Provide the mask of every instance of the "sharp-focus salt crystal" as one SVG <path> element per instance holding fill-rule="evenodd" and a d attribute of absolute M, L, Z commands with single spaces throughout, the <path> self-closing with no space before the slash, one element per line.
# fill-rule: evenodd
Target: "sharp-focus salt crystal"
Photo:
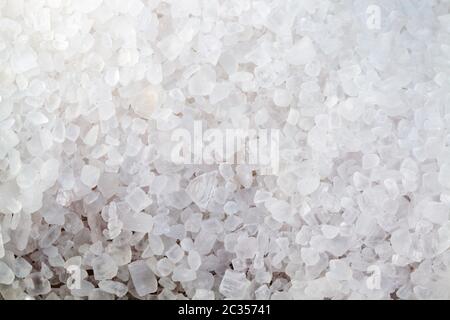
<path fill-rule="evenodd" d="M 91 188 L 95 187 L 97 185 L 100 175 L 100 171 L 97 167 L 90 165 L 86 165 L 82 167 L 80 179 L 82 183 Z"/>
<path fill-rule="evenodd" d="M 286 201 L 274 199 L 272 199 L 265 202 L 265 205 L 267 209 L 272 215 L 272 216 L 276 221 L 280 222 L 284 222 L 290 219 L 292 215 L 291 208 L 289 204 Z"/>
<path fill-rule="evenodd" d="M 166 258 L 163 258 L 157 262 L 157 266 L 156 266 L 160 276 L 165 277 L 171 274 L 174 269 L 174 263 L 170 260 Z"/>
<path fill-rule="evenodd" d="M 153 293 L 157 291 L 157 281 L 155 276 L 148 266 L 146 262 L 142 260 L 138 260 L 129 264 L 128 267 L 133 284 L 136 291 L 140 296 L 144 296 L 148 294 Z"/>
<path fill-rule="evenodd" d="M 217 236 L 212 233 L 202 230 L 196 237 L 194 241 L 194 246 L 196 251 L 202 255 L 204 255 L 209 254 L 213 247 L 216 241 L 217 237 Z"/>
<path fill-rule="evenodd" d="M 142 211 L 143 210 L 152 204 L 152 200 L 147 195 L 141 188 L 135 188 L 129 193 L 128 194 L 125 199 L 127 203 L 133 211 L 138 212 Z"/>
<path fill-rule="evenodd" d="M 118 268 L 114 260 L 107 254 L 102 254 L 94 259 L 92 267 L 93 265 L 94 276 L 96 280 L 106 280 L 114 278 L 117 274 L 118 270 Z"/>
<path fill-rule="evenodd" d="M 248 280 L 246 279 L 245 274 L 231 270 L 226 270 L 226 271 L 220 284 L 219 291 L 222 294 L 227 298 L 232 299 L 242 299 L 246 296 L 247 292 L 246 292 L 250 284 Z"/>
<path fill-rule="evenodd" d="M 180 261 L 184 256 L 184 252 L 179 245 L 173 245 L 173 246 L 169 248 L 166 252 L 166 255 L 170 261 L 171 260 L 174 263 L 176 263 Z"/>
<path fill-rule="evenodd" d="M 189 185 L 187 186 L 186 191 L 194 203 L 198 205 L 202 209 L 207 207 L 209 202 L 212 198 L 214 194 L 217 181 L 217 172 L 206 173 L 201 175 L 190 181 Z"/>
<path fill-rule="evenodd" d="M 108 280 L 102 280 L 104 281 L 100 281 L 98 285 L 100 289 L 108 293 L 121 297 L 125 296 L 128 291 L 128 290 L 127 286 L 120 282 Z"/>
<path fill-rule="evenodd" d="M 200 254 L 196 251 L 194 250 L 190 250 L 188 256 L 188 263 L 191 269 L 194 270 L 198 270 L 200 267 L 202 262 Z"/>

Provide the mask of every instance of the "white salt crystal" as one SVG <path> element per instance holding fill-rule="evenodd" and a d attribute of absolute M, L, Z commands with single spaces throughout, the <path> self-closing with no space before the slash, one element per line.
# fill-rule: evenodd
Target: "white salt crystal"
<path fill-rule="evenodd" d="M 157 291 L 158 285 L 157 280 L 154 274 L 150 269 L 145 261 L 139 260 L 129 264 L 128 267 L 132 281 L 138 295 L 143 296 Z"/>
<path fill-rule="evenodd" d="M 215 300 L 215 295 L 213 291 L 205 289 L 196 289 L 194 296 L 193 295 L 192 300 Z"/>
<path fill-rule="evenodd" d="M 333 239 L 338 235 L 340 230 L 339 227 L 338 227 L 331 225 L 322 225 L 321 228 L 321 230 L 325 238 L 329 239 Z"/>
<path fill-rule="evenodd" d="M 340 281 L 353 279 L 352 278 L 352 270 L 349 266 L 347 262 L 343 260 L 331 260 L 330 263 L 330 270 L 327 274 L 327 278 L 328 277 L 332 279 Z"/>
<path fill-rule="evenodd" d="M 125 296 L 128 291 L 128 289 L 126 285 L 122 283 L 117 281 L 107 280 L 103 280 L 98 283 L 98 287 L 102 290 L 108 293 L 121 297 Z"/>
<path fill-rule="evenodd" d="M 207 207 L 214 194 L 217 181 L 217 172 L 213 172 L 207 173 L 201 175 L 190 181 L 190 182 L 186 189 L 186 192 L 190 197 L 194 203 L 198 205 L 202 209 Z"/>
<path fill-rule="evenodd" d="M 81 182 L 87 186 L 88 187 L 92 188 L 96 186 L 99 180 L 100 176 L 100 171 L 97 167 L 90 165 L 84 165 L 81 171 L 81 175 L 80 178 Z"/>
<path fill-rule="evenodd" d="M 224 206 L 224 210 L 227 215 L 232 215 L 238 212 L 239 210 L 237 203 L 233 201 L 227 201 Z"/>
<path fill-rule="evenodd" d="M 362 159 L 362 166 L 365 170 L 374 168 L 378 166 L 380 162 L 378 155 L 374 154 L 364 154 L 363 158 Z"/>
<path fill-rule="evenodd" d="M 300 40 L 296 42 L 292 48 L 287 51 L 286 55 L 286 59 L 290 64 L 295 65 L 304 65 L 309 63 L 315 59 L 316 55 L 316 51 L 313 43 L 311 39 L 307 35 Z"/>
<path fill-rule="evenodd" d="M 138 212 L 142 211 L 152 204 L 152 200 L 147 195 L 141 188 L 135 188 L 129 192 L 125 199 L 128 204 L 133 211 Z"/>
<path fill-rule="evenodd" d="M 147 86 L 149 87 L 144 88 L 134 101 L 131 106 L 136 114 L 141 117 L 145 119 L 150 119 L 155 111 L 160 105 L 161 101 L 161 92 L 156 88 L 152 86 Z"/>
<path fill-rule="evenodd" d="M 13 271 L 11 270 L 7 264 L 2 261 L 0 261 L 0 284 L 8 285 L 12 284 L 15 278 Z"/>
<path fill-rule="evenodd" d="M 184 252 L 179 245 L 175 244 L 166 251 L 166 255 L 171 262 L 176 263 L 180 261 L 184 256 Z"/>
<path fill-rule="evenodd" d="M 114 104 L 110 101 L 104 101 L 106 102 L 101 102 L 98 107 L 99 118 L 104 121 L 108 120 L 115 115 L 115 108 Z"/>
<path fill-rule="evenodd" d="M 193 270 L 197 270 L 200 268 L 202 261 L 200 254 L 196 251 L 194 250 L 190 250 L 188 256 L 188 261 L 189 267 Z"/>
<path fill-rule="evenodd" d="M 305 264 L 309 266 L 311 266 L 315 265 L 319 262 L 320 258 L 319 254 L 315 249 L 311 248 L 301 248 L 301 257 Z"/>
<path fill-rule="evenodd" d="M 308 195 L 316 191 L 320 184 L 320 177 L 316 174 L 308 174 L 307 176 L 301 177 L 300 178 L 298 183 L 297 186 L 299 193 L 304 196 Z"/>
<path fill-rule="evenodd" d="M 80 0 L 73 3 L 74 7 L 75 10 L 85 14 L 93 11 L 99 7 L 102 4 L 103 0 Z"/>
<path fill-rule="evenodd" d="M 214 88 L 216 80 L 216 73 L 212 67 L 204 66 L 200 69 L 189 79 L 188 88 L 189 93 L 193 96 L 197 96 L 210 95 Z"/>
<path fill-rule="evenodd" d="M 230 270 L 226 270 L 222 280 L 219 288 L 219 292 L 227 298 L 232 299 L 242 299 L 246 296 L 247 292 L 246 292 L 251 282 L 247 280 L 245 274 L 236 271 Z"/>
<path fill-rule="evenodd" d="M 18 74 L 26 72 L 36 67 L 37 67 L 37 55 L 33 48 L 26 46 L 27 47 L 16 48 L 13 53 L 11 57 L 11 65 L 13 72 Z"/>
<path fill-rule="evenodd" d="M 17 185 L 21 188 L 25 189 L 31 187 L 38 179 L 38 174 L 37 170 L 30 165 L 27 165 L 22 167 L 22 169 L 16 179 Z"/>
<path fill-rule="evenodd" d="M 446 163 L 441 166 L 439 171 L 439 175 L 438 180 L 439 178 L 439 183 L 446 188 L 450 188 L 450 164 L 449 164 Z"/>
<path fill-rule="evenodd" d="M 107 68 L 105 72 L 105 74 L 104 79 L 107 84 L 112 87 L 116 86 L 119 83 L 120 79 L 120 74 L 118 69 L 116 68 Z"/>
<path fill-rule="evenodd" d="M 3 243 L 2 228 L 0 223 L 0 259 L 4 257 L 5 256 L 4 241 Z"/>
<path fill-rule="evenodd" d="M 174 263 L 170 260 L 166 258 L 163 258 L 157 262 L 157 269 L 159 273 L 160 276 L 165 277 L 171 274 L 174 268 Z"/>
<path fill-rule="evenodd" d="M 290 124 L 291 125 L 295 126 L 298 122 L 300 117 L 300 113 L 295 109 L 294 108 L 290 108 L 290 109 L 286 122 Z"/>
<path fill-rule="evenodd" d="M 24 259 L 25 258 L 19 257 L 15 260 L 14 267 L 14 272 L 16 277 L 20 278 L 24 278 L 28 276 L 32 270 L 33 266 Z"/>
<path fill-rule="evenodd" d="M 426 218 L 431 222 L 441 225 L 449 220 L 450 209 L 449 206 L 443 203 L 431 201 L 428 201 L 424 207 L 423 208 L 423 213 Z"/>
<path fill-rule="evenodd" d="M 214 234 L 203 230 L 199 232 L 194 241 L 195 250 L 201 255 L 205 255 L 209 254 L 213 247 L 218 237 Z"/>
<path fill-rule="evenodd" d="M 179 56 L 183 49 L 184 45 L 184 43 L 182 39 L 176 35 L 169 35 L 169 36 L 160 41 L 157 45 L 161 52 L 169 61 L 173 61 L 174 60 Z"/>
<path fill-rule="evenodd" d="M 136 212 L 133 214 L 129 214 L 126 219 L 123 219 L 123 229 L 136 232 L 147 233 L 151 232 L 153 228 L 154 224 L 154 220 L 152 216 L 143 212 Z"/>
<path fill-rule="evenodd" d="M 118 267 L 115 262 L 111 257 L 110 255 L 106 254 L 102 254 L 94 259 L 92 265 L 94 273 L 94 276 L 96 280 L 106 280 L 114 278 L 117 274 L 118 270 Z"/>
<path fill-rule="evenodd" d="M 273 99 L 276 106 L 281 107 L 287 107 L 290 105 L 292 98 L 291 94 L 286 90 L 284 89 L 276 89 L 274 92 L 274 94 Z"/>
<path fill-rule="evenodd" d="M 391 234 L 391 238 L 390 240 L 393 248 L 395 252 L 399 254 L 404 256 L 408 256 L 411 248 L 412 242 L 411 236 L 408 230 L 402 229 L 398 229 Z"/>
<path fill-rule="evenodd" d="M 273 199 L 271 199 L 265 202 L 265 206 L 275 220 L 279 222 L 284 222 L 290 219 L 292 215 L 290 204 L 283 200 Z"/>
<path fill-rule="evenodd" d="M 94 125 L 86 134 L 83 139 L 84 143 L 89 146 L 93 146 L 97 142 L 99 130 L 99 126 L 98 125 Z"/>

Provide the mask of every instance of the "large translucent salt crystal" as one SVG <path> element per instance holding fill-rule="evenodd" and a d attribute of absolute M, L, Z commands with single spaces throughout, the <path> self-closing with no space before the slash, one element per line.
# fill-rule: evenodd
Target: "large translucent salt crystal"
<path fill-rule="evenodd" d="M 327 274 L 327 278 L 328 277 L 335 280 L 341 281 L 348 280 L 352 279 L 352 271 L 347 262 L 343 260 L 331 260 L 330 263 L 330 270 Z"/>
<path fill-rule="evenodd" d="M 308 195 L 316 191 L 320 184 L 320 177 L 316 174 L 308 174 L 307 176 L 301 177 L 300 178 L 297 186 L 298 188 L 299 193 L 304 196 Z"/>
<path fill-rule="evenodd" d="M 12 284 L 15 278 L 15 276 L 13 272 L 9 267 L 7 264 L 2 261 L 0 261 L 0 284 L 7 285 L 8 285 Z"/>
<path fill-rule="evenodd" d="M 166 251 L 166 255 L 170 261 L 171 260 L 174 263 L 176 263 L 180 261 L 184 256 L 184 252 L 179 245 L 175 244 Z"/>
<path fill-rule="evenodd" d="M 100 281 L 98 285 L 100 289 L 108 293 L 115 295 L 120 298 L 121 297 L 125 296 L 128 291 L 128 289 L 126 285 L 122 283 L 117 281 L 107 280 L 102 280 L 104 281 Z"/>
<path fill-rule="evenodd" d="M 231 299 L 242 299 L 246 296 L 250 283 L 246 278 L 245 274 L 232 270 L 226 270 L 219 287 L 219 292 L 225 297 Z"/>
<path fill-rule="evenodd" d="M 412 239 L 410 234 L 408 230 L 402 229 L 398 229 L 392 233 L 390 241 L 395 252 L 403 256 L 409 256 L 412 244 Z"/>
<path fill-rule="evenodd" d="M 125 198 L 125 199 L 127 203 L 133 211 L 138 212 L 142 211 L 152 204 L 152 199 L 140 188 L 136 188 L 132 190 L 131 190 Z"/>
<path fill-rule="evenodd" d="M 216 74 L 215 70 L 208 66 L 204 66 L 198 70 L 189 80 L 188 87 L 189 94 L 193 96 L 201 96 L 210 95 L 213 91 L 215 85 L 216 79 Z"/>
<path fill-rule="evenodd" d="M 200 267 L 202 263 L 202 260 L 200 255 L 197 251 L 193 250 L 190 250 L 188 256 L 188 263 L 189 267 L 193 270 L 198 270 Z"/>
<path fill-rule="evenodd" d="M 113 278 L 117 275 L 118 269 L 118 267 L 115 262 L 111 257 L 110 255 L 106 254 L 102 254 L 94 259 L 92 265 L 95 279 L 100 281 L 101 280 L 108 280 Z"/>
<path fill-rule="evenodd" d="M 284 89 L 278 89 L 276 90 L 275 90 L 273 99 L 276 106 L 281 107 L 288 107 L 290 104 L 292 100 L 292 98 L 291 93 Z"/>
<path fill-rule="evenodd" d="M 189 185 L 186 188 L 186 193 L 189 195 L 193 202 L 203 209 L 207 207 L 214 194 L 217 182 L 217 172 L 213 171 L 215 172 L 211 172 L 203 174 L 190 181 Z"/>
<path fill-rule="evenodd" d="M 173 281 L 182 282 L 190 282 L 195 280 L 197 276 L 195 271 L 193 270 L 188 269 L 181 266 L 176 266 L 178 267 L 175 267 L 172 275 L 172 279 Z"/>
<path fill-rule="evenodd" d="M 37 55 L 33 48 L 27 46 L 22 47 L 17 47 L 14 51 L 11 57 L 11 67 L 13 72 L 19 74 L 26 72 L 38 66 L 37 61 Z"/>
<path fill-rule="evenodd" d="M 202 255 L 206 255 L 209 254 L 213 247 L 218 237 L 214 234 L 205 230 L 201 230 L 195 238 L 194 243 L 195 250 Z"/>
<path fill-rule="evenodd" d="M 156 292 L 158 287 L 157 280 L 154 274 L 150 269 L 145 261 L 139 260 L 129 264 L 128 267 L 133 284 L 136 291 L 139 296 L 144 296 L 148 294 Z"/>
<path fill-rule="evenodd" d="M 316 56 L 316 50 L 313 42 L 309 36 L 305 36 L 294 44 L 294 46 L 288 50 L 286 54 L 286 58 L 287 62 L 295 66 L 300 65 L 304 65 L 310 63 Z"/>
<path fill-rule="evenodd" d="M 82 167 L 80 179 L 82 183 L 88 187 L 92 188 L 96 186 L 98 182 L 100 175 L 100 171 L 97 167 L 90 165 L 86 165 Z"/>
<path fill-rule="evenodd" d="M 165 38 L 160 41 L 157 45 L 157 46 L 161 51 L 161 52 L 169 61 L 173 61 L 174 60 L 180 55 L 182 51 L 184 46 L 184 42 L 183 41 L 178 35 L 174 35 L 172 34 Z"/>
<path fill-rule="evenodd" d="M 131 106 L 136 114 L 141 117 L 145 119 L 150 119 L 155 111 L 160 105 L 161 101 L 161 93 L 156 87 L 150 86 L 143 89 L 140 93 L 134 100 Z"/>
<path fill-rule="evenodd" d="M 267 201 L 266 200 L 265 205 L 267 209 L 271 214 L 274 219 L 279 222 L 285 222 L 287 221 L 291 218 L 292 214 L 290 204 L 283 200 L 274 199 L 271 199 Z"/>

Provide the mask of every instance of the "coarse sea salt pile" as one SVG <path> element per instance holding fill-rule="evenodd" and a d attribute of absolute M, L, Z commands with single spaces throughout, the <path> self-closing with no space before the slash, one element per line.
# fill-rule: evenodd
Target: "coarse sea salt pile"
<path fill-rule="evenodd" d="M 0 299 L 450 299 L 450 2 L 446 0 L 106 0 L 0 0 Z M 201 120 L 204 128 L 279 129 L 279 172 L 268 176 L 250 164 L 180 164 L 169 161 L 170 133 L 177 128 L 186 128 Z"/>

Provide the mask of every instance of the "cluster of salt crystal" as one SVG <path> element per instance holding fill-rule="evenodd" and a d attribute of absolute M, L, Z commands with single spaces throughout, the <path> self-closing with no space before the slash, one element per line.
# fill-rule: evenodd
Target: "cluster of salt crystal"
<path fill-rule="evenodd" d="M 0 299 L 376 299 L 415 299 L 450 298 L 450 172 L 448 78 L 450 18 L 446 1 L 422 1 L 416 4 L 380 1 L 188 0 L 104 0 L 50 1 L 0 1 Z M 205 129 L 276 129 L 280 131 L 280 169 L 269 177 L 253 166 L 228 164 L 176 164 L 170 160 L 172 129 L 191 128 L 198 119 Z"/>

